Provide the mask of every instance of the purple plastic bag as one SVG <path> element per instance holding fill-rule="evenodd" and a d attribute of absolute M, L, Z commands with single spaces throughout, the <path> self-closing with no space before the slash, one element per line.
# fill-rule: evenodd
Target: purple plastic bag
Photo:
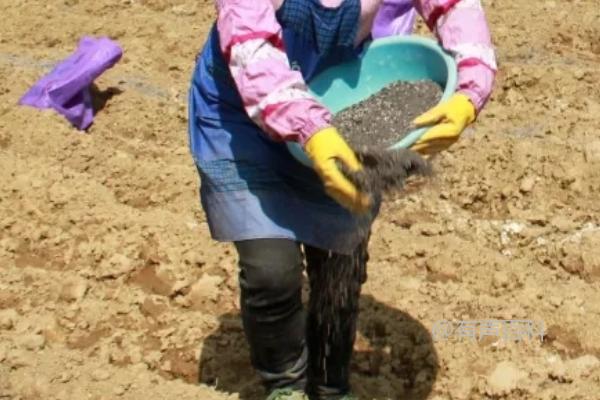
<path fill-rule="evenodd" d="M 47 75 L 42 78 L 20 99 L 19 104 L 42 109 L 52 108 L 64 116 L 76 127 L 81 130 L 85 130 L 92 124 L 94 116 L 90 87 L 94 80 L 100 76 L 103 72 L 112 67 L 119 61 L 122 55 L 122 49 L 117 43 L 107 38 L 99 38 L 85 37 L 80 40 L 77 50 L 70 56 L 59 64 Z"/>
<path fill-rule="evenodd" d="M 384 0 L 381 5 L 373 24 L 372 35 L 374 39 L 385 37 L 401 35 L 408 35 L 412 33 L 417 15 L 417 12 L 413 6 L 413 0 Z"/>

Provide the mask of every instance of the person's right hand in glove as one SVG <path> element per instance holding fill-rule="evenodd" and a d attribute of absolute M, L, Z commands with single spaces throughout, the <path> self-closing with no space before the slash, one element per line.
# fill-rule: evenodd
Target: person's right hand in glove
<path fill-rule="evenodd" d="M 326 192 L 335 200 L 344 207 L 354 213 L 361 214 L 369 210 L 371 203 L 371 197 L 361 192 L 343 175 L 336 162 L 341 162 L 351 172 L 359 171 L 362 167 L 354 152 L 334 127 L 329 127 L 318 132 L 311 137 L 306 143 L 304 148 L 309 157 L 313 162 L 315 170 L 323 182 Z"/>

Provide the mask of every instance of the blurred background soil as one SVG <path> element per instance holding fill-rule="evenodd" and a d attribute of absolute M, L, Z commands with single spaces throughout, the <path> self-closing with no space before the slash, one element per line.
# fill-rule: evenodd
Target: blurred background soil
<path fill-rule="evenodd" d="M 0 0 L 0 253 L 0 399 L 259 399 L 262 391 L 250 367 L 239 316 L 236 257 L 232 247 L 211 241 L 198 198 L 198 178 L 187 148 L 186 92 L 194 61 L 214 17 L 212 1 L 186 0 Z M 484 0 L 498 52 L 500 70 L 494 96 L 479 119 L 458 144 L 435 161 L 436 176 L 431 182 L 415 182 L 404 195 L 387 199 L 372 238 L 369 280 L 365 287 L 353 379 L 356 391 L 366 399 L 600 399 L 600 201 L 600 11 L 597 0 L 560 1 Z M 88 133 L 80 134 L 58 115 L 15 105 L 20 97 L 50 67 L 73 51 L 79 38 L 85 34 L 112 37 L 125 47 L 124 59 L 96 82 L 97 118 Z M 544 341 L 458 340 L 433 341 L 431 335 L 437 320 L 526 319 L 545 321 L 547 331 Z"/>

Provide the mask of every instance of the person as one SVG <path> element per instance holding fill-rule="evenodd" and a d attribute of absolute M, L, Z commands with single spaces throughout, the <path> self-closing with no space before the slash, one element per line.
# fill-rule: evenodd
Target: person
<path fill-rule="evenodd" d="M 196 62 L 189 95 L 189 146 L 200 176 L 200 195 L 213 240 L 233 242 L 238 253 L 242 319 L 253 365 L 261 377 L 271 400 L 322 399 L 350 399 L 349 368 L 355 336 L 360 288 L 366 279 L 367 247 L 370 226 L 377 212 L 379 201 L 358 190 L 341 172 L 339 162 L 354 172 L 362 167 L 341 133 L 331 125 L 331 113 L 310 94 L 305 83 L 325 68 L 360 56 L 363 45 L 372 38 L 410 32 L 416 11 L 421 15 L 447 51 L 453 54 L 458 64 L 458 91 L 448 100 L 416 119 L 416 125 L 431 127 L 412 148 L 424 154 L 439 152 L 456 141 L 482 108 L 490 95 L 496 70 L 495 57 L 484 12 L 478 0 L 216 0 L 217 19 Z M 292 157 L 285 144 L 290 141 L 301 144 L 314 166 L 308 168 Z M 304 310 L 301 294 L 305 264 L 311 290 L 308 311 Z M 339 279 L 350 279 L 352 284 L 336 288 Z"/>

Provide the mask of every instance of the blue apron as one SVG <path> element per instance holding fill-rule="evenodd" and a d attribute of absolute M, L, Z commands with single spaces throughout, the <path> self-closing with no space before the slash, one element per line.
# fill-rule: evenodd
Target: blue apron
<path fill-rule="evenodd" d="M 213 238 L 220 241 L 236 241 L 266 238 L 285 238 L 340 253 L 351 253 L 368 233 L 373 217 L 355 217 L 327 196 L 320 180 L 313 170 L 304 166 L 291 155 L 285 144 L 270 140 L 247 115 L 240 97 L 220 49 L 218 32 L 214 26 L 198 59 L 189 94 L 189 146 L 201 178 L 200 197 Z M 300 70 L 306 81 L 327 67 L 359 56 L 359 50 L 355 48 L 355 40 L 359 24 L 360 0 L 346 0 L 336 9 L 323 7 L 318 0 L 286 0 L 275 16 L 282 27 L 285 46 L 292 68 Z"/>

